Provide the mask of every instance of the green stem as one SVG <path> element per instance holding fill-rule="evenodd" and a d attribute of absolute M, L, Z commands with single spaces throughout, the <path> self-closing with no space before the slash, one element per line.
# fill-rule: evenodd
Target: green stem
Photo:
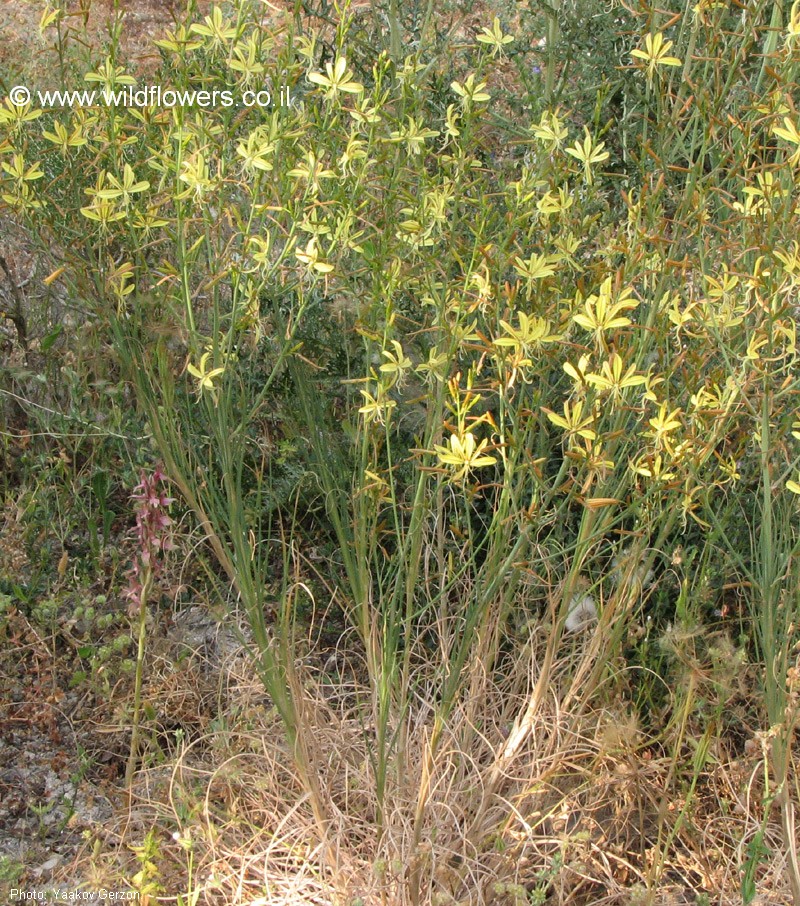
<path fill-rule="evenodd" d="M 147 567 L 139 599 L 139 626 L 135 680 L 131 743 L 125 776 L 125 787 L 130 789 L 138 758 L 143 669 L 146 639 L 147 598 L 152 584 L 152 569 Z"/>
<path fill-rule="evenodd" d="M 544 96 L 546 105 L 552 105 L 554 95 L 557 45 L 560 37 L 560 31 L 558 17 L 559 0 L 551 0 L 550 4 L 546 6 L 547 16 L 546 54 L 547 58 L 545 75 Z"/>

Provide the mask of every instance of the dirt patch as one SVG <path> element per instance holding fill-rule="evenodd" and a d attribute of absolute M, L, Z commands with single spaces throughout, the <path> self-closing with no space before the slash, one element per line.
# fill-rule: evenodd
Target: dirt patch
<path fill-rule="evenodd" d="M 19 80 L 35 79 L 39 88 L 57 87 L 54 81 L 59 60 L 56 46 L 60 29 L 51 25 L 43 36 L 39 26 L 44 5 L 36 3 L 20 3 L 13 0 L 0 0 L 0 88 L 4 93 Z M 151 42 L 174 25 L 182 4 L 163 0 L 137 0 L 120 4 L 124 17 L 120 38 L 119 57 L 141 73 L 152 67 L 160 57 Z M 110 29 L 115 16 L 113 0 L 87 1 L 71 5 L 70 12 L 61 23 L 60 32 L 76 56 L 94 60 L 110 40 Z M 198 5 L 204 14 L 211 4 L 204 1 Z"/>
<path fill-rule="evenodd" d="M 10 604 L 6 594 L 0 616 L 0 887 L 0 902 L 12 887 L 43 889 L 57 886 L 71 889 L 85 881 L 86 857 L 96 840 L 113 848 L 121 845 L 122 835 L 112 830 L 130 819 L 130 802 L 148 798 L 139 788 L 143 778 L 137 777 L 132 800 L 121 785 L 130 743 L 130 709 L 132 677 L 121 672 L 117 663 L 98 660 L 97 651 L 111 644 L 119 628 L 86 632 L 74 617 L 76 601 L 87 599 L 94 589 L 74 588 L 67 582 L 49 598 L 53 602 L 51 630 L 45 628 L 41 605 L 32 617 Z M 241 650 L 231 630 L 223 630 L 203 605 L 173 611 L 167 607 L 154 610 L 148 639 L 147 676 L 144 689 L 143 760 L 158 766 L 172 761 L 179 740 L 194 741 L 207 731 L 225 697 L 222 664 L 236 659 Z M 121 605 L 117 597 L 108 596 L 101 609 L 112 616 Z M 103 673 L 113 674 L 111 685 L 103 686 Z"/>
<path fill-rule="evenodd" d="M 85 691 L 70 688 L 69 654 L 57 652 L 55 644 L 17 610 L 5 613 L 2 630 L 4 655 L 0 661 L 0 797 L 0 887 L 22 883 L 38 886 L 49 883 L 57 872 L 65 870 L 82 844 L 82 832 L 103 824 L 113 813 L 112 794 L 94 771 L 91 777 L 79 720 L 87 705 Z"/>

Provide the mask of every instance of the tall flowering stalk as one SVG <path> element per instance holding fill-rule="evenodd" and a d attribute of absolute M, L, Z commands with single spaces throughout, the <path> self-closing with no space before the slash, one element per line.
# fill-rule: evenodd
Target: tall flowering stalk
<path fill-rule="evenodd" d="M 136 528 L 137 552 L 128 574 L 128 586 L 124 596 L 129 600 L 129 615 L 134 619 L 138 613 L 139 624 L 131 744 L 125 778 L 126 786 L 130 786 L 138 758 L 142 679 L 146 636 L 147 600 L 155 577 L 160 570 L 163 551 L 170 550 L 173 546 L 170 534 L 171 519 L 167 514 L 167 509 L 174 499 L 166 495 L 158 486 L 167 478 L 157 467 L 149 476 L 142 472 L 140 481 L 131 496 L 136 514 Z"/>

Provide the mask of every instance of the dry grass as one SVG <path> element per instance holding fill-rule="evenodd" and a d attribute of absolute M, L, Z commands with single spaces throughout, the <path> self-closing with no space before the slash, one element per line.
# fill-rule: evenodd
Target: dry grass
<path fill-rule="evenodd" d="M 421 665 L 414 711 L 398 729 L 404 736 L 384 800 L 383 837 L 377 838 L 379 804 L 375 795 L 374 732 L 370 720 L 370 693 L 343 652 L 311 654 L 296 665 L 303 701 L 304 734 L 326 808 L 329 833 L 324 841 L 278 719 L 245 657 L 231 655 L 218 675 L 220 711 L 211 725 L 205 717 L 166 763 L 140 772 L 130 810 L 78 866 L 81 876 L 132 878 L 139 866 L 130 849 L 154 828 L 159 842 L 155 876 L 166 902 L 197 888 L 200 903 L 293 906 L 336 903 L 393 906 L 444 904 L 645 904 L 740 903 L 740 868 L 763 821 L 763 751 L 752 739 L 745 747 L 720 733 L 691 796 L 689 792 L 696 741 L 690 733 L 677 753 L 670 750 L 669 730 L 651 739 L 641 728 L 630 704 L 620 696 L 601 709 L 562 711 L 559 675 L 566 681 L 586 647 L 584 641 L 563 649 L 552 666 L 553 685 L 533 712 L 529 707 L 546 641 L 532 636 L 528 645 L 507 656 L 503 681 L 493 684 L 476 668 L 471 696 L 452 713 L 435 754 L 431 755 L 434 692 Z M 778 813 L 768 816 L 764 841 L 770 852 L 756 874 L 761 905 L 788 903 Z M 197 695 L 195 668 L 177 674 L 193 687 L 178 695 L 175 678 L 162 686 L 170 701 L 151 703 L 160 714 Z M 529 724 L 511 757 L 508 744 L 525 713 Z"/>

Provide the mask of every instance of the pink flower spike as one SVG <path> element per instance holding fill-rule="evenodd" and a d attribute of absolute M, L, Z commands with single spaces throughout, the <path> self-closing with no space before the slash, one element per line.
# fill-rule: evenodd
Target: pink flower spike
<path fill-rule="evenodd" d="M 172 541 L 169 535 L 169 528 L 174 522 L 167 514 L 166 509 L 174 500 L 159 488 L 159 482 L 167 479 L 159 466 L 149 476 L 144 472 L 140 472 L 140 480 L 131 496 L 134 503 L 135 521 L 134 536 L 137 542 L 138 555 L 128 572 L 128 588 L 124 595 L 132 602 L 130 610 L 135 611 L 137 605 L 142 606 L 142 592 L 146 574 L 155 575 L 161 566 L 160 552 L 173 549 Z"/>

